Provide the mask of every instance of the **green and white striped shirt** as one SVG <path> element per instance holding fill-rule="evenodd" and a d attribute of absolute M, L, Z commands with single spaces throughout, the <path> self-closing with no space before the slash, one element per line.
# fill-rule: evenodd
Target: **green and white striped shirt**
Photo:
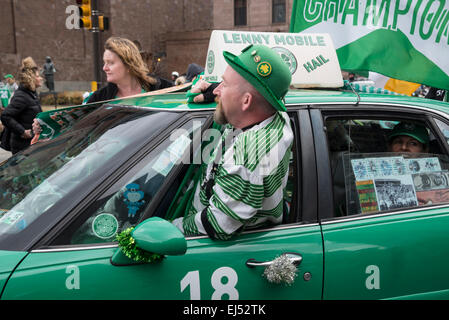
<path fill-rule="evenodd" d="M 283 192 L 287 182 L 293 136 L 288 115 L 284 112 L 276 112 L 273 116 L 245 131 L 235 130 L 228 125 L 222 135 L 222 142 L 215 150 L 210 162 L 202 173 L 202 177 L 196 185 L 192 202 L 187 205 L 185 216 L 172 221 L 186 236 L 193 235 L 207 234 L 201 220 L 201 212 L 207 207 L 207 218 L 213 228 L 218 239 L 228 239 L 236 233 L 246 229 L 268 224 L 277 224 L 282 221 L 283 207 Z M 210 178 L 214 160 L 219 161 L 214 180 L 211 197 L 207 198 L 206 193 L 205 182 Z M 224 149 L 223 156 L 216 154 Z"/>

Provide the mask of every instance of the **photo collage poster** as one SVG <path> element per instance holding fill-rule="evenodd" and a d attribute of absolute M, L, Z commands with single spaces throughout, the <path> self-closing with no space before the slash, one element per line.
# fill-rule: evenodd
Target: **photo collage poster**
<path fill-rule="evenodd" d="M 355 159 L 351 159 L 352 170 L 354 174 L 356 187 L 361 213 L 369 213 L 416 206 L 440 202 L 449 201 L 449 173 L 442 170 L 438 157 L 420 158 L 405 158 L 401 156 L 396 156 L 392 157 L 379 157 Z"/>

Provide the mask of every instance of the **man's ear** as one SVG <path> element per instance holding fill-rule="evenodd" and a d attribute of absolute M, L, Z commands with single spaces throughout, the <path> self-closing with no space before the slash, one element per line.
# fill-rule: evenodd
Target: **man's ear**
<path fill-rule="evenodd" d="M 242 101 L 242 111 L 248 111 L 252 103 L 253 99 L 253 95 L 251 93 L 247 92 L 243 94 Z"/>

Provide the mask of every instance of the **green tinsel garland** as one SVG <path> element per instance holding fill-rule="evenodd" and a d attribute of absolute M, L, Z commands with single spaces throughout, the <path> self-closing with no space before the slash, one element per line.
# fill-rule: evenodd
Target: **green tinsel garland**
<path fill-rule="evenodd" d="M 118 246 L 127 257 L 137 262 L 147 263 L 150 262 L 154 262 L 162 260 L 165 256 L 158 254 L 145 251 L 137 247 L 135 240 L 131 235 L 132 230 L 133 231 L 134 227 L 130 227 L 120 233 L 116 237 L 118 242 Z"/>

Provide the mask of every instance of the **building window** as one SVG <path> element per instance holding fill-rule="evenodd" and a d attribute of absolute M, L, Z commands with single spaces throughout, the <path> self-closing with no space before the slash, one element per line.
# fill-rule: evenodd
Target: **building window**
<path fill-rule="evenodd" d="M 245 0 L 235 0 L 234 3 L 234 25 L 237 26 L 242 26 L 247 24 L 247 1 Z"/>
<path fill-rule="evenodd" d="M 284 0 L 273 0 L 272 3 L 272 23 L 285 23 L 286 21 L 286 1 Z"/>

